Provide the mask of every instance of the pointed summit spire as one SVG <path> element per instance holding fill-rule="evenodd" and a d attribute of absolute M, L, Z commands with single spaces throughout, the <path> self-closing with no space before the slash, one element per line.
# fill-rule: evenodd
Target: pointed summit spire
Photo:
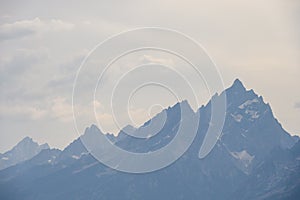
<path fill-rule="evenodd" d="M 237 78 L 237 80 L 236 78 L 232 86 L 230 87 L 233 88 L 245 90 L 246 89 L 241 81 Z"/>

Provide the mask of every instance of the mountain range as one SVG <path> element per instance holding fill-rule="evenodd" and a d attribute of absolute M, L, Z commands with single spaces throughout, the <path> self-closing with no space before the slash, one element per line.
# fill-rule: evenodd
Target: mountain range
<path fill-rule="evenodd" d="M 0 154 L 0 170 L 12 166 L 21 162 L 32 158 L 41 152 L 42 150 L 50 148 L 48 144 L 44 144 L 40 145 L 32 140 L 31 138 L 27 137 L 26 137 L 21 141 L 13 148 L 9 151 L 3 154 Z"/>
<path fill-rule="evenodd" d="M 198 154 L 207 130 L 210 125 L 212 100 L 194 112 L 186 100 L 165 109 L 166 121 L 163 127 L 153 138 L 137 138 L 127 135 L 125 129 L 136 135 L 152 131 L 151 126 L 146 126 L 151 122 L 160 122 L 161 113 L 138 128 L 128 126 L 119 132 L 118 136 L 106 135 L 116 146 L 129 151 L 139 153 L 153 152 L 170 143 L 175 136 L 181 119 L 180 112 L 183 107 L 191 117 L 200 113 L 199 129 L 191 147 L 175 162 L 171 165 L 155 172 L 140 174 L 133 174 L 116 171 L 98 162 L 83 145 L 82 140 L 92 139 L 98 134 L 103 134 L 94 124 L 86 129 L 83 135 L 75 140 L 63 150 L 51 149 L 47 144 L 39 145 L 27 137 L 10 151 L 0 155 L 0 199 L 10 200 L 15 199 L 33 200 L 38 199 L 48 200 L 53 199 L 106 199 L 110 200 L 121 199 L 125 200 L 142 199 L 196 199 L 225 200 L 275 199 L 291 200 L 300 199 L 300 142 L 298 136 L 292 136 L 283 129 L 281 125 L 274 116 L 270 105 L 264 102 L 263 97 L 259 96 L 252 90 L 247 90 L 238 78 L 232 86 L 225 90 L 227 101 L 227 107 L 224 127 L 221 135 L 212 151 L 204 159 L 199 159 Z M 221 95 L 216 94 L 212 98 L 219 99 Z"/>

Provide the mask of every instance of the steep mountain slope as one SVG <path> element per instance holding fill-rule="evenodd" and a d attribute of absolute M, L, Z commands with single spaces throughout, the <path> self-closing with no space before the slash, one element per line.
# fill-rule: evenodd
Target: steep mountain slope
<path fill-rule="evenodd" d="M 249 173 L 254 165 L 264 159 L 273 149 L 279 147 L 283 149 L 289 149 L 295 144 L 295 140 L 285 131 L 275 118 L 269 105 L 264 102 L 262 97 L 255 94 L 253 90 L 246 90 L 245 88 L 239 80 L 235 80 L 234 85 L 225 91 L 227 96 L 227 112 L 226 119 L 221 138 L 219 144 L 223 146 L 225 151 L 227 151 L 236 161 L 237 166 L 246 173 Z M 211 109 L 208 105 L 205 109 Z"/>
<path fill-rule="evenodd" d="M 291 200 L 295 199 L 299 199 L 300 195 L 300 141 L 291 149 L 287 149 L 277 148 L 272 151 L 254 170 L 252 174 L 240 187 L 233 196 L 238 196 L 242 199 L 248 199 L 246 200 L 255 199 L 277 200 L 284 199 Z"/>

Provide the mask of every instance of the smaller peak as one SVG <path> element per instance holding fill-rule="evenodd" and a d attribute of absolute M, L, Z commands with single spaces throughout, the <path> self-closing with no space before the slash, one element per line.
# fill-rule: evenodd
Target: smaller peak
<path fill-rule="evenodd" d="M 14 146 L 12 150 L 17 149 L 21 149 L 25 147 L 38 147 L 39 145 L 37 142 L 33 141 L 33 139 L 27 136 L 28 137 L 23 138 L 20 142 L 18 142 L 16 146 Z"/>
<path fill-rule="evenodd" d="M 32 141 L 33 139 L 31 137 L 27 136 L 24 138 L 23 137 L 23 141 Z"/>
<path fill-rule="evenodd" d="M 19 143 L 19 144 L 24 143 L 35 143 L 32 138 L 31 138 L 27 136 L 26 137 L 22 139 Z"/>
<path fill-rule="evenodd" d="M 186 99 L 182 101 L 178 104 L 181 106 L 186 109 L 188 109 L 192 110 L 192 108 L 188 101 L 188 99 L 187 101 Z"/>
<path fill-rule="evenodd" d="M 99 128 L 94 124 L 92 124 L 88 129 L 93 132 L 101 132 L 101 133 L 103 132 L 99 129 L 101 128 Z"/>
<path fill-rule="evenodd" d="M 82 137 L 90 136 L 93 135 L 97 135 L 99 133 L 103 134 L 103 132 L 94 124 L 90 125 L 92 126 L 86 128 L 84 132 L 81 136 Z"/>
<path fill-rule="evenodd" d="M 39 146 L 41 147 L 39 148 L 44 149 L 50 149 L 50 147 L 48 143 L 45 143 Z"/>
<path fill-rule="evenodd" d="M 48 149 L 51 147 L 47 144 L 49 143 L 46 143 L 39 145 L 39 143 L 35 141 L 30 137 L 26 136 L 28 137 L 23 138 L 16 146 L 32 145 L 36 146 L 40 146 L 41 149 Z"/>

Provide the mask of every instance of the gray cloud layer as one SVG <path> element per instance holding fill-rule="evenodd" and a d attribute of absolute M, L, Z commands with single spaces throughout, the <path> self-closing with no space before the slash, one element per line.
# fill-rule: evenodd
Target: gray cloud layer
<path fill-rule="evenodd" d="M 72 87 L 76 71 L 82 60 L 89 50 L 109 36 L 130 28 L 145 26 L 159 26 L 175 29 L 189 34 L 205 46 L 220 68 L 226 86 L 230 85 L 235 77 L 240 77 L 248 87 L 253 88 L 270 102 L 275 114 L 287 130 L 293 133 L 300 133 L 300 129 L 298 121 L 300 117 L 299 112 L 292 105 L 300 99 L 300 95 L 294 87 L 299 85 L 300 68 L 299 17 L 300 2 L 296 0 L 241 1 L 237 0 L 217 1 L 189 1 L 175 2 L 171 0 L 137 1 L 91 1 L 87 2 L 75 1 L 64 3 L 71 6 L 62 6 L 60 2 L 52 1 L 39 1 L 31 0 L 25 2 L 11 1 L 3 3 L 0 9 L 0 52 L 0 87 L 1 91 L 0 106 L 0 124 L 1 128 L 0 141 L 2 141 L 0 151 L 9 148 L 24 136 L 29 135 L 42 142 L 49 142 L 52 146 L 63 147 L 76 137 L 71 116 L 71 103 Z M 150 57 L 146 55 L 147 59 L 159 59 Z"/>
<path fill-rule="evenodd" d="M 54 19 L 49 20 L 47 21 L 43 21 L 38 18 L 36 18 L 32 20 L 24 20 L 16 21 L 12 23 L 6 23 L 0 26 L 0 40 L 4 40 L 22 38 L 31 35 L 44 32 L 51 31 L 55 31 L 68 30 L 72 29 L 74 25 L 73 24 L 64 22 L 60 20 Z"/>

